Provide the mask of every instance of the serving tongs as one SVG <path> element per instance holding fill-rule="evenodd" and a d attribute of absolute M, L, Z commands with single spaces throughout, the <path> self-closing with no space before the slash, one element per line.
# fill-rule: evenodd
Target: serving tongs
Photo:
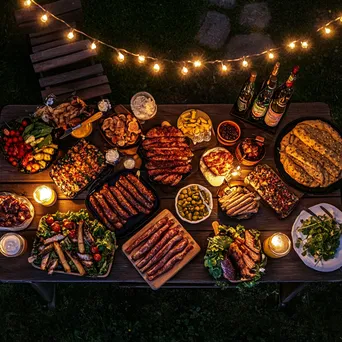
<path fill-rule="evenodd" d="M 302 209 L 305 211 L 316 218 L 317 219 L 322 222 L 324 222 L 324 220 L 313 212 L 313 211 L 307 208 Z M 334 217 L 325 207 L 321 206 L 320 207 L 332 220 L 334 224 L 338 224 L 336 220 L 335 221 Z"/>
<path fill-rule="evenodd" d="M 339 224 L 335 219 L 333 215 L 333 214 L 330 213 L 325 207 L 321 206 L 320 207 L 332 220 L 334 224 L 339 225 Z"/>

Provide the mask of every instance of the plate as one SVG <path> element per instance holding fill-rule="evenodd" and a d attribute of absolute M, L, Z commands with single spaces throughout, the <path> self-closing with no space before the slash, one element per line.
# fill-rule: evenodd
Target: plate
<path fill-rule="evenodd" d="M 219 176 L 214 175 L 208 168 L 205 164 L 202 158 L 211 152 L 222 151 L 228 152 L 231 154 L 226 148 L 220 147 L 215 147 L 204 152 L 200 160 L 200 169 L 202 173 L 209 183 L 213 186 L 221 186 L 223 183 L 227 175 Z"/>
<path fill-rule="evenodd" d="M 311 188 L 303 185 L 299 183 L 290 176 L 285 170 L 280 160 L 280 156 L 279 152 L 280 148 L 280 144 L 284 136 L 288 133 L 299 123 L 308 120 L 320 120 L 327 123 L 342 136 L 340 129 L 338 127 L 328 120 L 317 117 L 307 116 L 309 117 L 302 117 L 293 121 L 286 125 L 278 135 L 275 142 L 274 154 L 274 158 L 276 166 L 282 178 L 289 184 L 294 188 L 298 190 L 306 193 L 319 194 L 329 193 L 342 187 L 342 179 L 339 180 L 325 188 L 319 187 Z"/>
<path fill-rule="evenodd" d="M 32 204 L 29 200 L 29 199 L 24 196 L 18 195 L 14 193 L 8 192 L 0 192 L 0 195 L 9 195 L 13 197 L 19 201 L 25 204 L 29 208 L 31 216 L 31 218 L 25 221 L 21 224 L 17 226 L 13 227 L 2 227 L 0 224 L 0 231 L 14 231 L 14 232 L 23 230 L 27 228 L 31 223 L 34 217 L 35 212 Z"/>
<path fill-rule="evenodd" d="M 155 190 L 141 177 L 139 179 L 148 189 L 152 191 L 156 199 L 150 213 L 146 214 L 140 213 L 128 219 L 121 229 L 115 230 L 116 237 L 121 238 L 129 235 L 136 231 L 144 224 L 153 217 L 159 208 L 160 202 L 157 194 Z M 107 183 L 111 186 L 115 185 L 120 176 L 132 173 L 132 171 L 126 170 L 110 175 L 102 179 L 98 182 L 93 185 L 86 198 L 85 203 L 87 210 L 103 224 L 105 225 L 101 218 L 97 213 L 91 204 L 89 199 L 92 194 L 102 188 L 103 185 Z"/>
<path fill-rule="evenodd" d="M 298 237 L 304 239 L 304 235 L 297 230 L 301 225 L 301 220 L 305 220 L 312 216 L 305 211 L 302 211 L 296 219 L 292 227 L 291 236 L 292 236 L 293 248 L 304 263 L 304 264 L 313 269 L 322 272 L 332 272 L 342 267 L 342 235 L 340 238 L 340 245 L 336 252 L 335 257 L 329 260 L 316 263 L 313 257 L 308 254 L 304 257 L 301 253 L 303 252 L 303 248 L 301 245 L 298 249 L 296 246 L 296 242 Z M 322 206 L 325 208 L 331 213 L 333 214 L 335 219 L 338 223 L 342 223 L 342 212 L 331 204 L 323 203 L 308 208 L 312 211 L 317 215 L 322 215 L 326 213 L 319 207 Z"/>

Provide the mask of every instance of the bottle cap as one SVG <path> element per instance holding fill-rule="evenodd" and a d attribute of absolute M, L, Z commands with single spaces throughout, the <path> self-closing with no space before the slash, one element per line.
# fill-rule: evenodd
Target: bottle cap
<path fill-rule="evenodd" d="M 251 73 L 250 80 L 252 82 L 254 82 L 257 76 L 257 72 L 256 71 L 252 71 Z"/>
<path fill-rule="evenodd" d="M 269 78 L 268 85 L 268 87 L 272 89 L 276 87 L 277 79 L 277 77 L 273 75 Z"/>

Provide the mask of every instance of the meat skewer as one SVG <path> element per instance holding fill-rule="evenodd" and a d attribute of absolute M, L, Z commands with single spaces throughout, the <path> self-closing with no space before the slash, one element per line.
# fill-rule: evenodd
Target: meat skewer
<path fill-rule="evenodd" d="M 132 174 L 128 174 L 126 177 L 136 188 L 143 196 L 147 200 L 151 202 L 153 202 L 155 201 L 155 197 L 153 193 L 148 189 L 145 186 L 137 177 Z"/>
<path fill-rule="evenodd" d="M 165 245 L 141 270 L 141 272 L 145 272 L 146 271 L 157 262 L 163 258 L 171 249 L 176 243 L 183 239 L 183 238 L 182 234 L 177 234 L 177 235 L 167 242 Z"/>
<path fill-rule="evenodd" d="M 144 241 L 166 224 L 168 222 L 168 218 L 166 217 L 163 218 L 157 222 L 143 234 L 135 240 L 126 248 L 126 252 L 129 253 L 131 252 Z M 173 225 L 173 220 L 172 223 Z"/>
<path fill-rule="evenodd" d="M 188 239 L 184 238 L 161 259 L 152 269 L 147 272 L 147 276 L 151 276 L 153 275 L 167 263 L 169 259 L 170 259 L 178 253 L 184 250 L 189 243 Z"/>
<path fill-rule="evenodd" d="M 147 264 L 155 255 L 155 254 L 163 248 L 166 243 L 176 235 L 178 234 L 179 230 L 180 227 L 178 226 L 174 228 L 169 230 L 163 237 L 150 251 L 146 256 L 146 257 L 139 262 L 138 262 L 136 266 L 139 268 L 141 268 Z"/>
<path fill-rule="evenodd" d="M 136 261 L 146 254 L 160 239 L 163 235 L 169 228 L 173 223 L 172 221 L 168 221 L 165 225 L 156 232 L 150 239 L 146 241 L 132 257 L 132 259 Z"/>
<path fill-rule="evenodd" d="M 190 244 L 181 252 L 172 257 L 168 262 L 155 273 L 154 274 L 147 277 L 148 280 L 151 281 L 173 268 L 173 266 L 183 260 L 185 256 L 189 251 L 193 249 L 193 245 Z"/>

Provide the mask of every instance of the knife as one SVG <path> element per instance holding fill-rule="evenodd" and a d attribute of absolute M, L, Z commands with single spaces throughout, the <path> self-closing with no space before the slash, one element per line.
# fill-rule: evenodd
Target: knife
<path fill-rule="evenodd" d="M 67 129 L 64 133 L 60 138 L 61 139 L 63 139 L 71 134 L 74 130 L 78 129 L 82 126 L 93 122 L 101 118 L 103 114 L 102 112 L 97 112 L 97 113 L 87 119 L 81 123 L 74 127 Z"/>

